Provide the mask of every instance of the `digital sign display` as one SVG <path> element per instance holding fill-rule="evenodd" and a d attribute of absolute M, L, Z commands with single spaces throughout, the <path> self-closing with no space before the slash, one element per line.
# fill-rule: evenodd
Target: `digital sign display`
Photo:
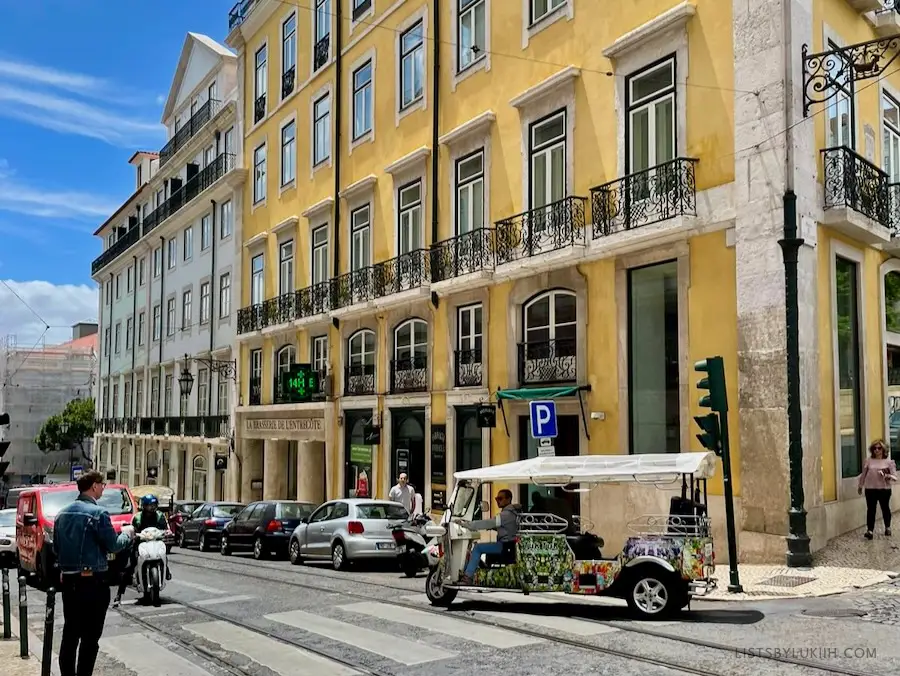
<path fill-rule="evenodd" d="M 288 371 L 282 374 L 282 394 L 285 401 L 291 403 L 301 403 L 311 401 L 315 395 L 319 394 L 320 386 L 318 372 L 313 370 L 309 364 L 294 364 Z"/>

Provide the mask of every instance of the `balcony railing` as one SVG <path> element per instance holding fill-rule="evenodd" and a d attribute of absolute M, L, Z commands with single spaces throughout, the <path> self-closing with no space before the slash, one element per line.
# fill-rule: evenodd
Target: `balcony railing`
<path fill-rule="evenodd" d="M 318 70 L 324 66 L 328 61 L 330 42 L 330 34 L 328 34 L 319 39 L 314 46 L 314 71 Z"/>
<path fill-rule="evenodd" d="M 303 403 L 299 401 L 288 392 L 284 391 L 282 379 L 279 374 L 273 380 L 273 403 L 280 404 Z M 326 375 L 325 371 L 320 371 L 317 375 L 318 389 L 312 393 L 312 399 L 324 399 L 324 382 Z"/>
<path fill-rule="evenodd" d="M 118 257 L 133 245 L 140 239 L 140 227 L 134 224 L 125 234 L 120 236 L 110 247 L 99 255 L 92 263 L 92 274 L 95 274 Z"/>
<path fill-rule="evenodd" d="M 455 387 L 479 387 L 483 385 L 483 374 L 482 349 L 470 349 L 468 350 L 456 350 L 454 353 L 454 381 Z"/>
<path fill-rule="evenodd" d="M 282 99 L 287 98 L 294 91 L 296 75 L 296 66 L 292 66 L 282 74 Z"/>
<path fill-rule="evenodd" d="M 139 418 L 139 433 L 142 435 L 153 435 L 153 418 Z"/>
<path fill-rule="evenodd" d="M 345 367 L 344 396 L 370 395 L 375 394 L 375 364 L 356 364 Z"/>
<path fill-rule="evenodd" d="M 258 377 L 251 377 L 249 380 L 249 405 L 253 406 L 256 405 L 261 405 L 262 378 Z"/>
<path fill-rule="evenodd" d="M 430 278 L 430 255 L 427 249 L 418 249 L 372 266 L 349 272 L 332 279 L 332 309 L 341 308 L 418 288 L 428 283 Z"/>
<path fill-rule="evenodd" d="M 149 435 L 166 435 L 202 436 L 207 438 L 226 437 L 229 433 L 229 415 L 220 416 L 144 417 L 110 418 L 95 420 L 95 429 L 101 432 Z"/>
<path fill-rule="evenodd" d="M 266 94 L 262 93 L 254 102 L 254 124 L 258 123 L 265 117 L 266 111 Z"/>
<path fill-rule="evenodd" d="M 259 0 L 241 0 L 229 11 L 229 31 L 233 30 L 242 24 L 250 14 Z"/>
<path fill-rule="evenodd" d="M 152 417 L 152 433 L 155 435 L 165 435 L 167 427 L 166 424 L 167 419 L 163 417 Z"/>
<path fill-rule="evenodd" d="M 230 436 L 230 430 L 229 425 L 230 419 L 228 415 L 218 415 L 216 416 L 206 416 L 201 419 L 201 435 L 206 438 L 226 438 Z"/>
<path fill-rule="evenodd" d="M 331 283 L 327 281 L 308 286 L 295 292 L 296 318 L 298 319 L 318 316 L 328 312 L 331 306 Z"/>
<path fill-rule="evenodd" d="M 257 303 L 238 310 L 237 333 L 242 334 L 259 330 L 265 327 L 264 320 L 263 303 Z"/>
<path fill-rule="evenodd" d="M 482 271 L 489 271 L 494 269 L 495 257 L 493 245 L 493 231 L 488 228 L 480 228 L 439 242 L 430 249 L 431 268 L 431 282 L 439 282 Z"/>
<path fill-rule="evenodd" d="M 556 251 L 576 245 L 585 245 L 585 197 L 570 196 L 556 202 L 524 212 L 497 222 L 495 229 L 495 238 L 496 264 L 499 265 Z"/>
<path fill-rule="evenodd" d="M 138 430 L 138 418 L 134 417 L 129 417 L 125 419 L 125 434 L 137 434 Z"/>
<path fill-rule="evenodd" d="M 529 385 L 574 382 L 577 378 L 576 343 L 575 338 L 540 341 L 534 341 L 518 344 L 517 360 L 518 364 L 518 380 L 520 385 Z"/>
<path fill-rule="evenodd" d="M 362 2 L 354 3 L 352 14 L 352 20 L 357 21 L 371 6 L 372 0 L 362 0 Z"/>
<path fill-rule="evenodd" d="M 667 220 L 678 216 L 696 215 L 696 192 L 695 169 L 697 160 L 692 158 L 678 158 L 652 168 L 631 174 L 591 189 L 591 197 L 593 221 L 593 238 L 598 238 Z"/>
<path fill-rule="evenodd" d="M 267 300 L 263 303 L 262 312 L 263 328 L 291 322 L 296 318 L 296 292 L 290 291 L 275 298 Z"/>
<path fill-rule="evenodd" d="M 426 354 L 416 354 L 406 358 L 391 360 L 390 365 L 390 385 L 392 393 L 424 392 L 428 390 L 428 362 Z"/>
<path fill-rule="evenodd" d="M 822 150 L 824 170 L 824 209 L 847 207 L 878 222 L 887 227 L 891 227 L 890 213 L 891 209 L 888 185 L 888 174 L 852 150 L 846 147 L 835 147 Z"/>
<path fill-rule="evenodd" d="M 161 168 L 203 128 L 218 111 L 221 102 L 214 99 L 209 99 L 193 113 L 190 119 L 178 129 L 171 139 L 163 147 L 159 153 L 159 167 Z"/>
<path fill-rule="evenodd" d="M 170 416 L 165 418 L 165 425 L 166 435 L 179 436 L 182 434 L 182 418 L 180 417 Z"/>

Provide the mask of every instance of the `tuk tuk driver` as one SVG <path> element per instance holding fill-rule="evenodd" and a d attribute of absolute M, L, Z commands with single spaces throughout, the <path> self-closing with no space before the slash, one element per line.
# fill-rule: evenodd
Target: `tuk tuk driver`
<path fill-rule="evenodd" d="M 470 530 L 497 530 L 497 541 L 492 543 L 478 543 L 473 547 L 463 578 L 459 583 L 465 585 L 472 581 L 480 563 L 481 556 L 485 554 L 499 554 L 503 553 L 505 543 L 514 543 L 518 528 L 517 518 L 518 513 L 512 502 L 513 495 L 509 489 L 500 489 L 497 494 L 495 501 L 501 512 L 493 519 L 468 522 L 462 520 L 461 525 Z"/>

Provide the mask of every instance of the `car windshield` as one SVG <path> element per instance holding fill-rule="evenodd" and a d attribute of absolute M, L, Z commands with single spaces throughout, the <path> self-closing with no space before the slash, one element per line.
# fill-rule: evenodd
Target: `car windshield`
<path fill-rule="evenodd" d="M 280 503 L 280 508 L 281 518 L 286 519 L 301 519 L 310 516 L 315 506 L 307 503 Z"/>
<path fill-rule="evenodd" d="M 361 519 L 375 519 L 404 520 L 408 518 L 408 511 L 400 504 L 383 503 L 381 504 L 369 504 L 357 505 L 357 510 Z"/>
<path fill-rule="evenodd" d="M 451 511 L 451 515 L 454 517 L 459 517 L 464 516 L 470 503 L 470 502 L 475 495 L 475 488 L 465 485 L 459 485 L 456 491 L 456 494 L 453 500 L 453 505 Z"/>
<path fill-rule="evenodd" d="M 236 504 L 237 505 L 217 505 L 213 507 L 212 514 L 214 518 L 226 518 L 235 516 L 244 506 Z"/>
<path fill-rule="evenodd" d="M 111 515 L 121 515 L 133 513 L 133 507 L 130 497 L 125 489 L 117 488 L 106 488 L 97 503 Z M 55 518 L 62 509 L 76 500 L 78 496 L 78 489 L 62 491 L 51 491 L 43 493 L 42 498 L 44 516 L 48 518 Z"/>
<path fill-rule="evenodd" d="M 182 503 L 175 508 L 179 512 L 187 515 L 191 514 L 199 507 L 201 503 Z"/>
<path fill-rule="evenodd" d="M 11 527 L 15 526 L 15 516 L 16 512 L 13 510 L 11 511 L 6 511 L 0 512 L 0 528 L 5 527 Z"/>

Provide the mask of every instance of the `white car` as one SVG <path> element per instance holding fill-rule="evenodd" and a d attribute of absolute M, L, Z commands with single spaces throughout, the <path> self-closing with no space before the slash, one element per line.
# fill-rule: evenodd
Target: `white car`
<path fill-rule="evenodd" d="M 16 524 L 15 519 L 16 513 L 16 509 L 0 509 L 0 567 L 16 567 L 18 562 L 18 555 L 16 537 Z"/>

